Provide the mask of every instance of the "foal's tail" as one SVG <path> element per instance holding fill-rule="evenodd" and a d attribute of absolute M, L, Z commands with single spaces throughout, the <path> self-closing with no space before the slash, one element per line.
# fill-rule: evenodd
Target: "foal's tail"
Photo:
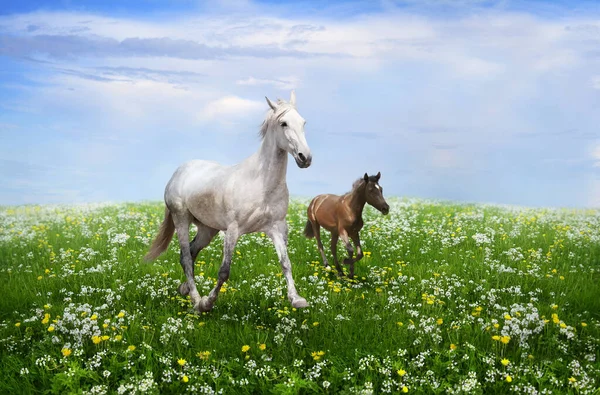
<path fill-rule="evenodd" d="M 309 238 L 310 239 L 315 237 L 315 235 L 313 229 L 312 224 L 310 220 L 307 220 L 306 227 L 305 225 L 304 233 L 305 237 Z"/>
<path fill-rule="evenodd" d="M 175 228 L 171 213 L 167 207 L 165 207 L 165 217 L 160 227 L 159 232 L 152 244 L 149 251 L 144 258 L 147 261 L 151 261 L 157 258 L 162 253 L 167 249 L 174 234 Z"/>

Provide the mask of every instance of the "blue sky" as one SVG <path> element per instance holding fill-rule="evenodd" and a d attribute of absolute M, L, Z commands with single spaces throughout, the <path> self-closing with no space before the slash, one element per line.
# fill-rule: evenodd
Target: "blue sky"
<path fill-rule="evenodd" d="M 600 6 L 595 2 L 574 2 L 446 0 L 358 2 L 336 2 L 325 7 L 316 1 L 284 2 L 219 1 L 209 2 L 178 0 L 170 2 L 140 1 L 47 1 L 5 2 L 0 11 L 0 204 L 14 204 L 160 200 L 169 177 L 179 164 L 191 159 L 209 159 L 232 165 L 254 152 L 260 144 L 257 132 L 267 109 L 263 96 L 288 98 L 291 88 L 296 90 L 299 111 L 307 121 L 307 140 L 314 154 L 311 168 L 299 170 L 291 160 L 287 180 L 292 195 L 311 196 L 321 193 L 344 193 L 361 174 L 382 172 L 381 183 L 388 195 L 539 206 L 600 207 Z"/>

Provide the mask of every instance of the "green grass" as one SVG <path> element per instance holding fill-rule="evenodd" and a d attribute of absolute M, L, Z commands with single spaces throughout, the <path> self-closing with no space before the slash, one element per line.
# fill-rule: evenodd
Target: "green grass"
<path fill-rule="evenodd" d="M 368 207 L 361 236 L 366 257 L 356 265 L 356 281 L 341 279 L 322 267 L 315 241 L 303 238 L 306 201 L 291 201 L 289 213 L 289 251 L 298 290 L 312 305 L 306 310 L 293 310 L 286 299 L 286 287 L 272 243 L 262 234 L 244 235 L 237 245 L 230 277 L 212 312 L 195 316 L 188 301 L 175 292 L 184 275 L 179 265 L 177 241 L 153 264 L 141 261 L 162 219 L 163 207 L 160 203 L 0 208 L 0 369 L 0 393 L 336 393 L 531 393 L 600 393 L 600 212 L 449 204 L 426 201 L 391 199 L 391 215 L 384 217 Z M 222 255 L 222 240 L 218 238 L 197 257 L 196 276 L 200 293 L 206 295 L 214 285 Z"/>

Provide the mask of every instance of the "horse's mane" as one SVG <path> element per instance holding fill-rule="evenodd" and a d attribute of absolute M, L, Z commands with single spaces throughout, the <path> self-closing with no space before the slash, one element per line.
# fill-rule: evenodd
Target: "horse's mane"
<path fill-rule="evenodd" d="M 289 103 L 281 99 L 277 99 L 277 106 L 276 110 L 269 109 L 265 119 L 262 124 L 259 132 L 262 140 L 264 139 L 268 130 L 272 125 L 280 120 L 280 118 L 292 109 L 296 108 Z"/>
<path fill-rule="evenodd" d="M 351 191 L 347 192 L 345 195 L 351 194 L 351 193 L 355 191 L 361 187 L 365 184 L 365 181 L 363 177 L 362 177 L 360 178 L 359 178 L 353 182 Z M 373 182 L 377 182 L 377 180 L 376 176 L 367 176 L 369 177 L 369 181 Z"/>

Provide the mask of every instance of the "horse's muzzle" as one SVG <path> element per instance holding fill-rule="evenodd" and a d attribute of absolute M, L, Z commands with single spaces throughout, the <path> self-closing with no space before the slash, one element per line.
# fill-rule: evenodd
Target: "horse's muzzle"
<path fill-rule="evenodd" d="M 384 204 L 386 205 L 380 210 L 383 215 L 387 215 L 389 213 L 390 209 L 389 205 L 388 204 Z"/>
<path fill-rule="evenodd" d="M 307 168 L 311 165 L 312 159 L 312 155 L 305 156 L 303 153 L 298 153 L 298 154 L 294 156 L 296 162 L 299 168 Z"/>

